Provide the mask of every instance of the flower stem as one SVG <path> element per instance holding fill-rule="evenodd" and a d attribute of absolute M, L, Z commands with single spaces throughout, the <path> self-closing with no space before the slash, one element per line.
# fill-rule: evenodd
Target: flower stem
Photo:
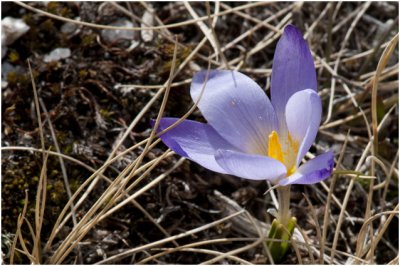
<path fill-rule="evenodd" d="M 279 222 L 286 227 L 288 224 L 290 217 L 290 209 L 289 211 L 290 203 L 290 185 L 286 186 L 281 186 L 277 188 L 278 194 L 279 204 L 278 217 L 277 217 Z"/>
<path fill-rule="evenodd" d="M 271 228 L 268 235 L 269 241 L 267 241 L 267 245 L 269 249 L 274 262 L 278 262 L 281 261 L 290 246 L 290 240 L 294 230 L 297 220 L 295 217 L 291 217 L 290 212 L 290 186 L 282 186 L 277 188 L 279 202 L 278 215 L 272 223 Z"/>

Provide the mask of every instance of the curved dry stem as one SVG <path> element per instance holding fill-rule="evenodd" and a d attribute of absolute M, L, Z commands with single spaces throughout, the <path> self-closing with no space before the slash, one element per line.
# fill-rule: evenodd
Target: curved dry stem
<path fill-rule="evenodd" d="M 121 27 L 105 25 L 98 24 L 80 21 L 75 20 L 53 14 L 33 7 L 20 1 L 15 1 L 13 2 L 27 9 L 40 14 L 54 19 L 79 25 L 84 26 L 101 29 L 118 30 L 129 30 L 133 31 L 150 30 L 159 30 L 180 27 L 193 24 L 199 21 L 205 21 L 209 19 L 209 16 L 204 16 L 197 19 L 188 20 L 183 22 L 174 23 L 166 25 L 161 26 L 141 27 Z M 211 15 L 212 18 L 220 16 L 226 15 L 235 11 L 244 10 L 242 9 L 252 8 L 268 4 L 263 2 L 254 2 L 256 3 L 251 3 L 239 6 L 230 10 L 223 11 L 215 14 Z"/>
<path fill-rule="evenodd" d="M 218 220 L 210 223 L 185 232 L 180 234 L 151 243 L 138 247 L 125 251 L 96 263 L 97 264 L 107 264 L 114 263 L 117 261 L 141 251 L 158 246 L 159 245 L 167 243 L 173 240 L 176 240 L 202 231 L 215 226 L 221 223 L 239 215 L 245 212 L 243 210 Z"/>
<path fill-rule="evenodd" d="M 219 239 L 213 239 L 195 242 L 188 244 L 180 246 L 178 246 L 174 248 L 169 248 L 161 249 L 159 250 L 163 250 L 162 252 L 155 254 L 144 259 L 136 263 L 139 265 L 141 265 L 149 262 L 153 260 L 166 255 L 169 254 L 180 251 L 182 249 L 188 248 L 197 247 L 205 245 L 218 244 L 223 243 L 227 243 L 239 241 L 253 241 L 256 239 L 248 238 L 223 238 Z"/>
<path fill-rule="evenodd" d="M 346 34 L 342 43 L 341 49 L 339 51 L 338 56 L 336 60 L 334 68 L 334 72 L 337 74 L 338 69 L 340 62 L 341 57 L 344 52 L 344 49 L 354 29 L 358 22 L 369 7 L 371 4 L 371 2 L 366 2 L 362 7 L 359 12 L 356 13 L 357 15 L 350 26 Z M 333 105 L 333 101 L 335 92 L 336 82 L 336 78 L 332 76 L 331 84 L 331 88 L 329 101 L 327 118 L 326 119 L 323 123 L 323 125 L 327 124 L 330 120 L 332 115 Z M 335 31 L 334 28 L 333 31 Z"/>

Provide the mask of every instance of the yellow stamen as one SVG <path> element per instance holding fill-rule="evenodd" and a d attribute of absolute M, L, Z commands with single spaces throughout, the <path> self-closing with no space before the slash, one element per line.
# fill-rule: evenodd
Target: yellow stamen
<path fill-rule="evenodd" d="M 287 174 L 287 176 L 289 176 L 293 174 L 296 170 L 296 166 L 294 166 L 290 169 L 288 169 Z"/>
<path fill-rule="evenodd" d="M 288 132 L 288 140 L 291 148 L 296 155 L 298 153 L 299 145 L 298 141 L 291 138 L 291 136 Z"/>
<path fill-rule="evenodd" d="M 278 135 L 276 131 L 271 131 L 273 132 L 269 135 L 269 139 L 268 146 L 269 144 L 268 151 L 268 156 L 281 162 L 283 162 L 283 154 L 280 142 L 279 141 Z"/>
<path fill-rule="evenodd" d="M 288 140 L 290 148 L 293 154 L 298 154 L 299 144 L 297 140 L 292 139 L 290 134 L 288 132 Z M 296 166 L 294 164 L 294 166 L 289 169 L 288 168 L 287 176 L 289 176 L 293 174 L 296 170 Z M 293 159 L 296 160 L 295 156 Z"/>
<path fill-rule="evenodd" d="M 292 175 L 296 170 L 296 164 L 295 162 L 298 151 L 299 145 L 297 140 L 291 138 L 290 134 L 287 135 L 287 139 L 284 143 L 284 149 L 282 149 L 282 146 L 279 140 L 279 137 L 276 131 L 272 131 L 269 136 L 268 149 L 268 156 L 281 162 L 286 166 L 287 170 L 287 176 Z"/>

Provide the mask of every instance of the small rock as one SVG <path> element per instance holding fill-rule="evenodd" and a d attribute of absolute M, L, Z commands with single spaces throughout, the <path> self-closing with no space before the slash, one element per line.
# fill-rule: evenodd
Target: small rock
<path fill-rule="evenodd" d="M 48 54 L 44 56 L 44 62 L 59 61 L 60 59 L 64 59 L 69 57 L 71 56 L 71 52 L 69 48 L 57 48 Z"/>
<path fill-rule="evenodd" d="M 21 19 L 20 19 L 9 17 L 5 17 L 2 21 L 2 27 L 1 38 L 2 36 L 1 42 L 2 46 L 10 45 L 28 31 L 31 28 Z"/>
<path fill-rule="evenodd" d="M 1 39 L 2 53 L 2 59 L 6 54 L 7 50 L 6 46 L 10 45 L 28 31 L 31 28 L 21 19 L 20 19 L 9 17 L 5 17 L 2 21 Z"/>
<path fill-rule="evenodd" d="M 61 32 L 65 34 L 72 34 L 77 33 L 77 32 L 79 29 L 78 25 L 75 23 L 67 22 L 61 26 Z M 75 19 L 76 21 L 80 21 L 80 17 L 76 17 Z"/>
<path fill-rule="evenodd" d="M 2 77 L 5 76 L 3 77 L 8 76 L 6 75 L 12 71 L 15 71 L 15 67 L 9 63 L 7 62 L 3 62 L 5 63 L 2 63 L 1 67 L 1 71 Z"/>
<path fill-rule="evenodd" d="M 117 43 L 122 40 L 131 40 L 135 39 L 135 31 L 127 30 L 116 30 L 106 29 L 101 31 L 101 36 L 103 40 L 110 44 Z M 126 19 L 120 19 L 110 24 L 110 26 L 125 27 L 134 27 L 134 24 L 130 21 Z"/>
<path fill-rule="evenodd" d="M 141 27 L 146 28 L 144 27 L 149 27 L 154 26 L 154 16 L 149 11 L 145 11 L 145 12 L 142 17 L 142 20 Z M 141 32 L 141 36 L 144 42 L 151 42 L 154 36 L 154 31 L 150 29 L 143 29 Z"/>
<path fill-rule="evenodd" d="M 2 62 L 1 67 L 1 86 L 2 88 L 6 88 L 8 86 L 8 82 L 7 77 L 10 72 L 15 72 L 19 74 L 27 73 L 26 72 L 26 70 L 20 66 L 16 66 L 16 67 L 11 64 L 7 62 Z"/>

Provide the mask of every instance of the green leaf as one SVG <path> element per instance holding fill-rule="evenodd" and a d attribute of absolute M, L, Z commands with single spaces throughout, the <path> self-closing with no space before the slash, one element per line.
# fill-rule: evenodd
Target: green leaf
<path fill-rule="evenodd" d="M 292 236 L 297 220 L 294 216 L 289 221 L 287 227 L 286 227 L 274 218 L 274 220 L 271 226 L 268 237 L 270 239 L 281 240 L 279 241 L 268 241 L 267 244 L 274 262 L 280 262 L 287 251 L 290 245 L 291 236 Z"/>

